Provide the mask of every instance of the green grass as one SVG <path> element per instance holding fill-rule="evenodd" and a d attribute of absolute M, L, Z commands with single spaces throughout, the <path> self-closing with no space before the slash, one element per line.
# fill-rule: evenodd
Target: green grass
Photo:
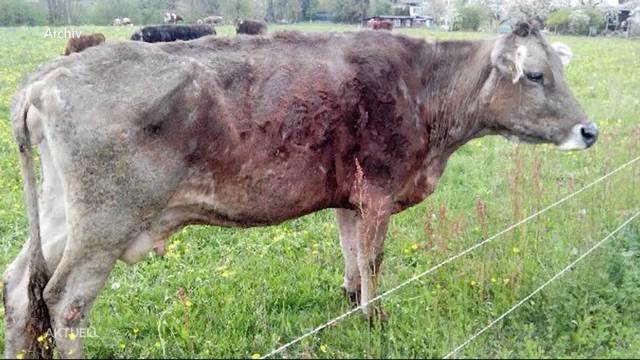
<path fill-rule="evenodd" d="M 273 227 L 245 230 L 209 227 L 189 227 L 172 237 L 167 256 L 153 257 L 134 266 L 117 264 L 92 312 L 90 321 L 98 336 L 85 340 L 88 357 L 244 357 L 265 353 L 351 308 L 338 291 L 342 278 L 342 257 L 331 211 L 323 211 Z M 607 38 L 553 37 L 571 45 L 575 55 L 567 73 L 567 81 L 588 114 L 601 126 L 601 138 L 594 148 L 584 152 L 562 153 L 549 146 L 515 145 L 495 136 L 471 141 L 453 155 L 435 193 L 423 203 L 394 217 L 389 229 L 381 290 L 388 289 L 573 191 L 640 154 L 640 42 Z M 390 319 L 383 329 L 369 326 L 357 314 L 289 348 L 280 357 L 437 357 L 445 354 L 547 280 L 640 208 L 640 163 L 626 169 L 571 200 L 396 293 L 383 302 Z M 638 357 L 640 350 L 640 222 L 636 221 L 564 276 L 459 353 L 465 357 Z M 45 28 L 0 28 L 0 268 L 4 269 L 25 241 L 26 227 L 17 159 L 7 120 L 9 100 L 21 78 L 39 64 L 62 53 L 64 40 L 43 39 Z M 442 33 L 408 28 L 397 32 L 425 38 L 480 38 L 488 34 Z M 81 27 L 82 31 L 102 31 L 110 42 L 129 37 L 133 28 Z M 279 29 L 299 28 L 306 31 L 341 31 L 355 27 L 321 24 L 273 27 Z M 221 27 L 218 34 L 232 36 L 232 27 Z"/>

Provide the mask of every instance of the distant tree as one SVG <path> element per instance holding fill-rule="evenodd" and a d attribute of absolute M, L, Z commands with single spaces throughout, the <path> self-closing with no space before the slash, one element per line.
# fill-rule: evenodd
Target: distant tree
<path fill-rule="evenodd" d="M 558 33 L 565 34 L 569 33 L 577 35 L 585 35 L 589 33 L 589 28 L 594 27 L 600 30 L 604 27 L 604 16 L 597 8 L 586 8 L 573 9 L 567 8 L 556 10 L 550 14 L 545 23 L 547 27 Z"/>
<path fill-rule="evenodd" d="M 116 17 L 128 17 L 132 20 L 134 24 L 139 24 L 143 23 L 141 20 L 142 11 L 138 4 L 130 0 L 97 0 L 89 13 L 90 23 L 98 25 L 110 25 Z M 156 22 L 160 20 L 156 20 L 151 22 Z"/>
<path fill-rule="evenodd" d="M 267 0 L 264 5 L 265 5 L 264 17 L 267 22 L 279 22 L 283 20 L 288 21 L 288 22 L 301 20 L 305 18 L 304 11 L 310 12 L 312 3 L 310 0 Z"/>
<path fill-rule="evenodd" d="M 393 10 L 393 15 L 400 16 L 408 16 L 410 15 L 410 11 L 408 6 L 404 6 L 402 7 L 394 7 Z"/>
<path fill-rule="evenodd" d="M 299 20 L 309 20 L 312 18 L 313 14 L 316 10 L 318 5 L 318 1 L 316 0 L 298 0 L 300 4 L 300 19 L 296 19 Z"/>
<path fill-rule="evenodd" d="M 589 31 L 590 22 L 590 18 L 586 11 L 582 10 L 583 9 L 579 9 L 572 12 L 569 17 L 569 33 L 576 35 L 587 35 Z"/>
<path fill-rule="evenodd" d="M 30 25 L 28 26 L 43 25 L 46 21 L 46 14 L 44 10 L 35 4 L 31 4 L 27 3 L 23 0 L 2 0 L 0 3 L 0 26 L 7 26 Z"/>
<path fill-rule="evenodd" d="M 465 5 L 458 9 L 457 24 L 453 27 L 465 30 L 478 31 L 481 26 L 487 21 L 488 17 L 488 13 L 487 8 L 480 5 L 472 4 L 474 5 Z"/>
<path fill-rule="evenodd" d="M 590 18 L 590 22 L 589 23 L 590 27 L 595 27 L 599 30 L 603 29 L 604 27 L 604 15 L 598 8 L 594 7 L 585 7 L 583 9 L 589 17 Z"/>
<path fill-rule="evenodd" d="M 351 23 L 360 22 L 363 18 L 367 17 L 368 12 L 370 3 L 369 0 L 335 0 L 333 4 L 332 12 L 337 22 L 347 22 Z"/>
<path fill-rule="evenodd" d="M 602 4 L 604 2 L 601 0 L 581 0 L 579 4 L 583 6 L 581 7 L 588 7 L 593 8 L 597 6 Z"/>
<path fill-rule="evenodd" d="M 431 0 L 426 3 L 426 10 L 427 14 L 433 16 L 437 23 L 442 23 L 445 18 L 446 18 L 448 10 L 447 5 L 444 0 Z"/>
<path fill-rule="evenodd" d="M 525 19 L 535 22 L 535 25 L 542 26 L 549 15 L 553 8 L 552 4 L 553 0 L 511 0 L 507 8 L 507 16 L 516 20 Z"/>
<path fill-rule="evenodd" d="M 252 9 L 252 5 L 250 0 L 227 0 L 222 3 L 222 9 L 224 16 L 230 19 L 243 18 L 250 18 L 253 14 Z"/>
<path fill-rule="evenodd" d="M 196 6 L 196 13 L 202 12 L 203 17 L 214 15 L 219 15 L 221 12 L 221 4 L 222 0 L 198 0 Z"/>
<path fill-rule="evenodd" d="M 560 33 L 567 33 L 569 24 L 569 17 L 572 12 L 568 9 L 560 9 L 551 13 L 546 20 L 545 23 L 547 27 L 555 32 Z"/>
<path fill-rule="evenodd" d="M 392 13 L 392 5 L 390 1 L 391 0 L 374 0 L 370 6 L 370 11 L 369 13 L 371 16 L 388 15 Z"/>
<path fill-rule="evenodd" d="M 132 6 L 131 15 L 125 15 L 129 17 L 133 16 L 139 24 L 156 24 L 161 22 L 165 13 L 172 10 L 170 6 L 175 6 L 175 3 L 171 4 L 164 0 L 139 0 L 133 4 L 137 5 L 134 11 Z"/>

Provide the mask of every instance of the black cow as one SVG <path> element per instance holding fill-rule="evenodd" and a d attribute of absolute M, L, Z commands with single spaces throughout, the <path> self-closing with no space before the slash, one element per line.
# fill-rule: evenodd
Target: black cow
<path fill-rule="evenodd" d="M 184 41 L 196 39 L 208 35 L 215 35 L 216 33 L 214 28 L 208 25 L 160 25 L 158 26 L 148 26 L 143 28 L 131 36 L 131 40 L 138 41 L 142 41 L 151 43 L 160 42 L 171 42 L 179 40 L 184 40 Z"/>

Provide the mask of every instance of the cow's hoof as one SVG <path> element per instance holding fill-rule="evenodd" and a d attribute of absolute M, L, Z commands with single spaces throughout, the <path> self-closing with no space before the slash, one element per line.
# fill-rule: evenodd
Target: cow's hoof
<path fill-rule="evenodd" d="M 386 323 L 389 319 L 389 315 L 387 314 L 386 313 L 381 305 L 375 308 L 375 314 L 374 318 L 381 323 Z"/>
<path fill-rule="evenodd" d="M 372 306 L 372 307 L 369 311 L 369 315 L 365 314 L 365 319 L 368 320 L 370 326 L 374 326 L 376 324 L 384 325 L 389 319 L 389 317 L 385 312 L 382 306 L 378 305 L 379 306 Z"/>
<path fill-rule="evenodd" d="M 348 298 L 352 305 L 358 305 L 360 301 L 360 290 L 352 291 L 347 289 L 343 286 L 341 286 L 341 290 L 344 295 Z"/>

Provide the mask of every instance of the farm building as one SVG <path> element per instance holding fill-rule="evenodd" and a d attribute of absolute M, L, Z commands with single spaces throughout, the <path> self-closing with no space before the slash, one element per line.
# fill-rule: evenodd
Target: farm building
<path fill-rule="evenodd" d="M 365 22 L 371 19 L 382 20 L 388 20 L 392 22 L 395 28 L 405 28 L 422 26 L 431 27 L 435 24 L 435 20 L 432 16 L 410 16 L 388 15 L 381 15 L 370 18 L 366 18 Z"/>
<path fill-rule="evenodd" d="M 600 8 L 604 14 L 605 27 L 606 31 L 624 33 L 633 36 L 640 34 L 640 10 L 640 1 L 630 1 L 622 4 L 612 5 L 602 5 Z"/>

